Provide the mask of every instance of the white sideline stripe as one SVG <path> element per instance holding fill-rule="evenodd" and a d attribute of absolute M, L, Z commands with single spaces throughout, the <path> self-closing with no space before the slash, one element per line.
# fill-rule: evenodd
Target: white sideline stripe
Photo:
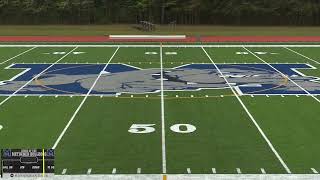
<path fill-rule="evenodd" d="M 266 172 L 264 168 L 261 168 L 261 170 L 262 174 L 266 174 Z"/>
<path fill-rule="evenodd" d="M 302 54 L 287 47 L 282 47 L 292 52 L 301 56 L 314 62 L 318 64 L 320 64 L 319 62 Z"/>
<path fill-rule="evenodd" d="M 92 171 L 92 169 L 90 167 L 87 171 L 87 175 L 90 175 Z"/>
<path fill-rule="evenodd" d="M 189 168 L 187 168 L 187 173 L 190 174 L 191 174 L 191 169 Z"/>
<path fill-rule="evenodd" d="M 35 76 L 30 80 L 22 86 L 9 96 L 7 98 L 0 102 L 0 106 L 2 105 L 18 92 L 28 85 L 30 83 L 35 79 L 42 75 L 44 72 L 48 70 L 53 66 L 63 59 L 79 47 L 76 47 L 69 52 L 60 58 L 55 62 L 53 63 L 48 67 Z"/>
<path fill-rule="evenodd" d="M 54 144 L 52 148 L 53 149 L 55 149 L 64 135 L 67 130 L 71 124 L 72 122 L 75 118 L 77 114 L 80 110 L 86 100 L 96 84 L 98 80 L 101 76 L 102 74 L 101 72 L 105 71 L 108 65 L 111 61 L 119 49 L 121 47 L 118 47 L 110 58 L 109 60 L 103 69 L 99 74 L 95 80 L 93 84 L 85 96 L 76 110 L 65 127 Z"/>
<path fill-rule="evenodd" d="M 137 168 L 137 174 L 141 174 L 141 168 Z"/>
<path fill-rule="evenodd" d="M 274 147 L 268 138 L 260 127 L 259 125 L 254 118 L 245 105 L 241 99 L 232 87 L 229 82 L 218 67 L 214 62 L 207 52 L 203 47 L 201 47 L 205 53 L 217 70 L 221 75 L 224 79 L 232 91 L 239 102 L 250 118 L 251 120 L 254 124 L 271 149 L 280 162 L 285 169 L 287 173 L 291 173 L 291 171 L 286 164 Z"/>
<path fill-rule="evenodd" d="M 117 170 L 118 169 L 114 168 L 113 167 L 112 174 L 116 174 Z"/>
<path fill-rule="evenodd" d="M 166 169 L 166 149 L 165 132 L 165 127 L 164 110 L 164 96 L 163 75 L 163 58 L 162 45 L 160 45 L 160 68 L 161 68 L 160 72 L 161 76 L 160 75 L 161 83 L 161 124 L 162 146 L 162 173 L 165 174 L 166 174 L 167 170 Z"/>
<path fill-rule="evenodd" d="M 214 168 L 212 168 L 212 173 L 215 174 L 216 174 L 216 169 Z"/>
<path fill-rule="evenodd" d="M 62 174 L 63 175 L 65 175 L 67 171 L 67 169 L 63 169 Z"/>
<path fill-rule="evenodd" d="M 4 61 L 0 63 L 0 65 L 5 63 L 11 60 L 24 54 L 36 48 L 38 46 L 34 46 L 34 47 L 27 50 L 19 54 Z"/>
<path fill-rule="evenodd" d="M 186 37 L 186 35 L 109 35 L 109 38 L 112 39 L 185 39 Z"/>
<path fill-rule="evenodd" d="M 312 168 L 311 169 L 314 174 L 318 174 L 318 171 L 316 169 Z"/>
<path fill-rule="evenodd" d="M 290 81 L 302 90 L 313 98 L 318 102 L 320 103 L 320 100 L 312 94 L 306 90 L 294 81 L 277 69 L 275 68 L 267 62 L 261 58 L 257 55 L 252 52 L 245 47 L 243 47 L 244 49 L 257 58 L 266 64 L 273 69 L 279 73 L 283 76 L 288 78 L 289 82 Z"/>
<path fill-rule="evenodd" d="M 242 174 L 241 169 L 240 168 L 236 168 L 236 170 L 238 174 Z"/>
<path fill-rule="evenodd" d="M 280 44 L 276 45 L 275 44 L 265 45 L 260 44 L 254 45 L 250 44 L 240 45 L 196 45 L 184 44 L 180 44 L 178 45 L 163 45 L 163 47 L 174 47 L 189 48 L 187 47 L 193 48 L 197 48 L 206 47 L 210 48 L 210 47 L 214 48 L 215 47 L 236 48 L 236 47 L 240 48 L 244 46 L 247 47 L 320 47 L 320 45 L 305 44 L 303 45 L 284 44 Z M 75 46 L 82 47 L 130 47 L 153 47 L 157 48 L 161 45 L 150 44 L 142 45 L 126 45 L 122 44 L 116 45 L 103 45 L 77 44 L 72 44 L 68 45 L 62 44 L 53 44 L 49 45 L 41 44 L 37 45 L 33 44 L 15 45 L 0 44 L 0 47 L 35 47 L 33 46 L 42 47 L 77 47 Z"/>

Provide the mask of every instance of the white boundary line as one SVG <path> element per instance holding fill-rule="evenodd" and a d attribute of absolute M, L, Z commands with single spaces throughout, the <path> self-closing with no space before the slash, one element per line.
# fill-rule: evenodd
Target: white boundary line
<path fill-rule="evenodd" d="M 239 102 L 242 106 L 245 111 L 260 133 L 269 146 L 272 151 L 280 162 L 286 171 L 286 172 L 291 174 L 291 171 L 286 164 L 274 147 L 268 138 L 260 127 L 259 125 L 254 118 L 245 105 L 241 99 L 235 91 L 234 89 L 218 67 L 207 52 L 202 46 L 202 49 L 215 67 L 220 74 L 224 79 L 228 85 Z"/>
<path fill-rule="evenodd" d="M 290 51 L 303 57 L 316 63 L 316 64 L 320 64 L 319 62 L 302 54 L 287 47 L 282 47 Z"/>
<path fill-rule="evenodd" d="M 76 47 L 74 48 L 69 52 L 60 58 L 55 62 L 51 64 L 51 65 L 35 76 L 21 87 L 5 99 L 4 100 L 0 102 L 0 106 L 4 104 L 7 101 L 13 96 L 25 87 L 35 79 L 41 76 L 44 72 L 48 70 L 57 63 L 63 59 L 79 47 Z"/>
<path fill-rule="evenodd" d="M 78 113 L 85 102 L 87 98 L 88 98 L 94 87 L 103 73 L 104 72 L 111 61 L 116 54 L 120 47 L 118 47 L 110 58 L 106 65 L 104 67 L 95 80 L 93 84 L 81 102 L 76 110 L 73 114 L 69 121 L 61 133 L 58 138 L 55 142 L 52 148 L 53 149 L 55 149 L 61 140 L 67 130 L 75 118 Z"/>
<path fill-rule="evenodd" d="M 163 80 L 164 82 L 163 73 L 163 66 L 162 45 L 160 45 L 160 70 L 161 78 L 160 76 L 161 82 L 161 118 L 162 136 L 162 170 L 163 174 L 166 174 L 167 170 L 166 169 L 166 149 L 165 132 L 165 127 L 164 110 L 164 93 Z"/>
<path fill-rule="evenodd" d="M 38 46 L 34 46 L 34 47 L 27 50 L 19 54 L 4 61 L 0 63 L 0 65 L 1 65 L 11 60 L 24 54 L 36 48 Z"/>
<path fill-rule="evenodd" d="M 283 76 L 285 77 L 294 84 L 309 95 L 310 96 L 316 100 L 316 101 L 320 103 L 320 100 L 312 94 L 298 84 L 289 77 L 286 75 L 282 73 L 282 72 L 275 68 L 270 64 L 261 58 L 257 55 L 255 54 L 245 47 L 243 47 L 245 50 L 260 60 L 266 64 L 279 73 Z"/>
<path fill-rule="evenodd" d="M 129 45 L 121 44 L 95 44 L 97 45 L 89 44 L 53 44 L 49 45 L 41 44 L 22 44 L 20 45 L 0 44 L 0 47 L 35 47 L 33 46 L 42 47 L 92 47 L 155 47 L 159 49 L 160 45 L 154 44 L 127 44 Z M 246 45 L 240 44 L 231 44 L 227 45 L 227 44 L 223 45 L 213 44 L 214 45 L 206 44 L 202 45 L 198 44 L 193 44 L 195 45 L 189 44 L 182 44 L 172 45 L 166 44 L 168 45 L 161 45 L 164 47 L 193 47 L 197 48 L 206 47 L 236 47 L 240 48 L 244 46 L 247 47 L 320 47 L 320 44 L 297 44 L 299 45 L 289 44 L 244 44 Z"/>

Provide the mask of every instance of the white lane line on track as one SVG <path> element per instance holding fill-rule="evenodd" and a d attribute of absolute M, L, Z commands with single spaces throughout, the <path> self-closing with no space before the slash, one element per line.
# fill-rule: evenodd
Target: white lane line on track
<path fill-rule="evenodd" d="M 221 76 L 222 77 L 223 77 L 225 81 L 228 85 L 239 102 L 249 117 L 250 119 L 254 124 L 264 139 L 267 143 L 270 148 L 282 165 L 286 171 L 287 173 L 291 173 L 291 171 L 288 167 L 287 165 L 279 154 L 276 150 L 271 142 L 265 134 L 259 125 L 256 121 L 253 116 L 247 108 L 245 104 L 243 102 L 227 79 L 215 63 L 207 52 L 204 48 L 205 47 L 201 47 L 204 52 L 210 60 L 217 70 Z"/>
<path fill-rule="evenodd" d="M 15 59 L 15 58 L 20 56 L 36 48 L 38 46 L 35 46 L 19 54 L 4 61 L 0 63 L 0 65 L 1 65 L 7 62 L 13 60 L 11 59 Z"/>
<path fill-rule="evenodd" d="M 302 90 L 309 95 L 318 102 L 320 103 L 320 100 L 315 96 L 309 92 L 301 86 L 294 81 L 288 76 L 282 73 L 282 72 L 275 68 L 270 64 L 261 58 L 257 55 L 250 51 L 250 50 L 243 46 L 244 49 L 251 54 L 263 62 L 274 70 L 281 74 L 284 78 L 285 77 L 294 84 Z"/>
<path fill-rule="evenodd" d="M 60 58 L 55 62 L 51 64 L 51 65 L 35 76 L 30 80 L 22 86 L 9 96 L 7 98 L 0 102 L 0 106 L 1 106 L 13 96 L 16 94 L 30 83 L 35 79 L 39 77 L 45 72 L 53 66 L 63 59 L 71 53 L 78 48 L 78 46 L 76 47 L 66 54 Z"/>
<path fill-rule="evenodd" d="M 52 148 L 53 149 L 55 149 L 64 135 L 67 130 L 73 121 L 83 105 L 88 97 L 101 76 L 106 69 L 109 64 L 118 51 L 120 47 L 118 47 L 110 58 L 109 60 L 103 69 L 99 74 L 95 80 L 93 84 L 85 96 L 76 110 L 65 127 L 54 144 Z"/>
<path fill-rule="evenodd" d="M 166 148 L 165 131 L 165 127 L 164 110 L 164 87 L 163 82 L 164 84 L 163 71 L 163 58 L 162 53 L 163 55 L 162 48 L 162 43 L 160 46 L 160 63 L 161 83 L 161 124 L 162 132 L 161 130 L 162 139 L 161 137 L 162 145 L 162 173 L 165 174 L 166 174 L 167 170 L 166 169 Z"/>

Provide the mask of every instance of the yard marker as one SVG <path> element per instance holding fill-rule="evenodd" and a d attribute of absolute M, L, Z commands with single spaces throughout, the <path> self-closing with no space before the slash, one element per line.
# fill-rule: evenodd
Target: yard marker
<path fill-rule="evenodd" d="M 224 95 L 220 95 L 220 97 L 224 97 Z"/>
<path fill-rule="evenodd" d="M 240 174 L 242 173 L 240 168 L 236 168 L 237 173 Z"/>
<path fill-rule="evenodd" d="M 0 106 L 4 104 L 7 101 L 13 96 L 15 95 L 21 90 L 25 87 L 35 79 L 37 79 L 39 77 L 46 71 L 56 64 L 67 56 L 79 47 L 77 45 L 76 47 L 66 54 L 59 59 L 48 67 L 35 76 L 30 80 L 22 86 L 9 96 L 7 98 L 0 102 Z"/>
<path fill-rule="evenodd" d="M 40 98 L 44 95 L 40 95 L 39 98 Z"/>
<path fill-rule="evenodd" d="M 283 95 L 281 95 L 281 97 L 286 97 Z"/>
<path fill-rule="evenodd" d="M 206 95 L 204 96 L 208 98 L 210 96 Z"/>
<path fill-rule="evenodd" d="M 29 95 L 25 95 L 24 98 L 27 98 L 28 96 Z"/>
<path fill-rule="evenodd" d="M 266 97 L 269 97 L 269 95 L 266 95 Z"/>
<path fill-rule="evenodd" d="M 92 169 L 90 167 L 87 171 L 87 175 L 90 175 L 92 171 Z"/>
<path fill-rule="evenodd" d="M 133 98 L 133 95 L 131 95 L 131 98 Z"/>
<path fill-rule="evenodd" d="M 150 96 L 146 95 L 145 97 L 148 98 Z"/>
<path fill-rule="evenodd" d="M 251 95 L 251 97 L 254 97 L 254 95 Z"/>
<path fill-rule="evenodd" d="M 65 175 L 67 171 L 67 169 L 63 169 L 62 174 L 63 175 Z"/>
<path fill-rule="evenodd" d="M 191 169 L 189 168 L 187 168 L 187 173 L 190 174 L 191 174 Z"/>
<path fill-rule="evenodd" d="M 111 61 L 118 51 L 120 47 L 118 47 L 110 58 L 106 65 L 105 65 L 103 69 L 99 74 L 95 80 L 93 84 L 85 96 L 76 110 L 63 130 L 54 144 L 52 148 L 53 149 L 55 149 L 64 135 L 67 130 L 75 118 L 78 113 L 85 102 L 87 98 L 88 98 L 94 87 L 98 81 L 101 76 L 103 71 L 105 71 L 107 67 Z M 76 49 L 75 47 L 74 51 Z"/>
<path fill-rule="evenodd" d="M 112 174 L 116 174 L 117 170 L 118 169 L 114 168 L 113 167 Z"/>
<path fill-rule="evenodd" d="M 55 95 L 55 98 L 59 97 L 57 96 L 59 95 Z"/>
<path fill-rule="evenodd" d="M 164 86 L 163 67 L 163 59 L 162 44 L 160 44 L 160 64 L 161 72 L 160 70 L 161 76 L 160 75 L 161 83 L 161 126 L 162 144 L 162 173 L 165 174 L 167 173 L 166 166 L 166 149 L 165 132 L 165 126 L 164 109 Z"/>
<path fill-rule="evenodd" d="M 274 147 L 270 141 L 252 115 L 245 105 L 241 99 L 230 84 L 226 77 L 223 74 L 216 64 L 214 62 L 207 52 L 204 48 L 205 47 L 201 46 L 204 52 L 210 60 L 220 74 L 224 79 L 225 81 L 228 85 L 239 102 L 242 106 L 245 111 L 260 133 L 261 135 L 267 143 L 284 168 L 287 172 L 287 173 L 291 173 L 291 171 L 286 164 Z"/>
<path fill-rule="evenodd" d="M 141 168 L 137 168 L 137 174 L 141 174 Z"/>
<path fill-rule="evenodd" d="M 296 95 L 296 97 L 301 97 L 298 95 Z"/>
<path fill-rule="evenodd" d="M 15 59 L 15 58 L 20 56 L 36 48 L 38 46 L 34 46 L 36 47 L 33 47 L 19 54 L 4 61 L 0 63 L 0 65 L 1 65 L 13 59 Z"/>
<path fill-rule="evenodd" d="M 292 52 L 301 56 L 314 62 L 318 64 L 320 64 L 319 62 L 302 54 L 287 47 L 283 47 L 286 49 Z"/>
<path fill-rule="evenodd" d="M 214 168 L 212 168 L 212 173 L 215 174 L 216 174 L 216 169 Z"/>
<path fill-rule="evenodd" d="M 176 97 L 179 97 L 177 94 Z"/>
<path fill-rule="evenodd" d="M 311 169 L 314 174 L 318 174 L 318 171 L 316 169 L 312 168 Z"/>
<path fill-rule="evenodd" d="M 100 97 L 101 98 L 103 98 L 102 94 Z"/>
<path fill-rule="evenodd" d="M 195 96 L 193 95 L 189 96 L 193 98 Z"/>
<path fill-rule="evenodd" d="M 266 172 L 264 168 L 261 168 L 261 170 L 262 174 L 266 174 Z"/>
<path fill-rule="evenodd" d="M 286 75 L 282 73 L 282 72 L 275 68 L 267 62 L 255 54 L 253 53 L 245 47 L 244 46 L 242 47 L 254 56 L 266 64 L 273 69 L 279 73 L 284 77 L 285 77 L 293 83 L 302 90 L 313 98 L 318 102 L 320 103 L 320 100 L 315 96 L 301 86 L 291 79 Z"/>

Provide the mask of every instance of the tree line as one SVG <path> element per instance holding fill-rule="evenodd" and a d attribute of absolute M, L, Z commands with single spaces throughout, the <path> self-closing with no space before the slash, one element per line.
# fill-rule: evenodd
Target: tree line
<path fill-rule="evenodd" d="M 222 25 L 320 25 L 320 0 L 0 0 L 0 24 L 97 24 L 128 23 L 133 24 L 142 21 L 148 21 L 158 24 L 168 24 L 174 22 L 178 24 L 199 24 Z"/>

